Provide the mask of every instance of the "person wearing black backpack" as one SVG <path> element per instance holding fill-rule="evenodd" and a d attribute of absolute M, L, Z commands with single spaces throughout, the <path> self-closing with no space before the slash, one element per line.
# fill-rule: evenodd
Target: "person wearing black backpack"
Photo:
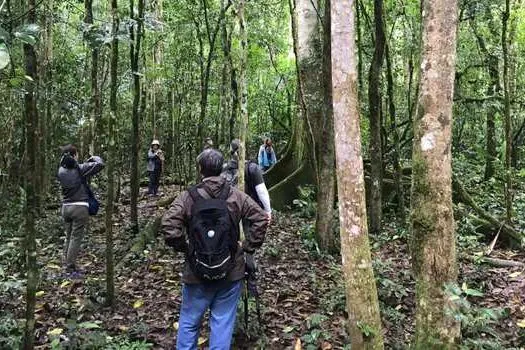
<path fill-rule="evenodd" d="M 237 306 L 241 296 L 242 282 L 245 276 L 245 261 L 254 260 L 249 257 L 263 244 L 268 223 L 267 216 L 261 207 L 247 195 L 230 185 L 220 176 L 225 158 L 217 149 L 206 149 L 198 157 L 199 170 L 203 178 L 201 183 L 184 192 L 173 202 L 161 221 L 161 230 L 167 245 L 186 255 L 186 265 L 182 277 L 183 287 L 176 350 L 196 349 L 202 317 L 210 308 L 210 349 L 230 349 L 236 316 Z M 243 218 L 251 221 L 250 232 L 241 243 L 238 225 Z"/>
<path fill-rule="evenodd" d="M 76 265 L 76 261 L 89 219 L 89 215 L 94 215 L 98 209 L 98 204 L 87 183 L 87 179 L 99 173 L 104 167 L 104 163 L 101 157 L 95 156 L 90 157 L 85 163 L 78 163 L 78 152 L 75 146 L 70 144 L 62 148 L 62 156 L 57 176 L 59 182 L 61 187 L 63 198 L 61 212 L 64 222 L 66 236 L 64 254 L 66 272 L 76 274 L 79 272 Z"/>

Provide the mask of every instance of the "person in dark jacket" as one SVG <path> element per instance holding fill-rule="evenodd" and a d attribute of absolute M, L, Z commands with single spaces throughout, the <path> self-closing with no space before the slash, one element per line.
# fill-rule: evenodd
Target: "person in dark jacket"
<path fill-rule="evenodd" d="M 148 159 L 147 168 L 149 176 L 148 193 L 150 195 L 156 196 L 158 193 L 159 184 L 164 160 L 164 156 L 162 151 L 160 148 L 160 142 L 157 140 L 153 140 L 150 148 L 148 152 Z"/>
<path fill-rule="evenodd" d="M 57 176 L 62 190 L 63 199 L 61 212 L 64 222 L 66 237 L 64 253 L 66 268 L 66 272 L 78 272 L 76 261 L 89 219 L 88 205 L 88 192 L 83 182 L 82 178 L 88 179 L 99 173 L 104 168 L 104 162 L 99 156 L 92 156 L 84 163 L 78 163 L 78 155 L 77 148 L 73 145 L 68 145 L 62 148 L 62 156 Z"/>
<path fill-rule="evenodd" d="M 182 301 L 176 346 L 177 350 L 196 349 L 202 316 L 210 308 L 210 349 L 230 349 L 236 316 L 237 305 L 241 295 L 242 287 L 242 282 L 245 276 L 245 262 L 264 241 L 267 225 L 267 217 L 262 208 L 248 196 L 234 187 L 229 186 L 229 193 L 226 200 L 226 204 L 232 221 L 238 226 L 242 219 L 249 219 L 252 224 L 250 228 L 250 233 L 241 243 L 238 232 L 235 233 L 239 242 L 235 254 L 235 263 L 225 279 L 212 282 L 205 282 L 199 279 L 186 258 L 186 264 L 182 278 L 183 285 L 182 294 Z M 185 191 L 173 202 L 161 221 L 161 231 L 164 236 L 166 244 L 181 252 L 188 253 L 188 244 L 186 234 L 191 217 L 191 213 L 194 202 L 189 191 Z M 197 190 L 201 196 L 217 198 L 227 184 L 225 179 L 220 176 L 224 161 L 222 154 L 214 149 L 209 149 L 202 152 L 198 158 L 200 172 L 203 178 L 202 183 Z"/>

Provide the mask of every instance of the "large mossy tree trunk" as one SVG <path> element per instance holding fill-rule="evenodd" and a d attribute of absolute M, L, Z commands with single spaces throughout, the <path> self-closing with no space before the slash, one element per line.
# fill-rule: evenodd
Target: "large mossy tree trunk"
<path fill-rule="evenodd" d="M 117 118 L 118 108 L 117 104 L 118 72 L 118 60 L 119 48 L 117 35 L 119 27 L 118 4 L 117 0 L 111 0 L 112 28 L 111 56 L 110 71 L 110 110 L 108 123 L 107 136 L 109 145 L 107 155 L 107 165 L 108 179 L 106 205 L 106 215 L 105 219 L 106 227 L 106 303 L 111 306 L 114 305 L 115 297 L 114 274 L 113 239 L 113 221 L 114 199 L 114 172 L 116 159 L 115 148 L 115 125 Z"/>
<path fill-rule="evenodd" d="M 130 57 L 131 69 L 133 77 L 133 92 L 132 115 L 131 153 L 131 184 L 130 219 L 132 232 L 136 235 L 139 229 L 138 218 L 138 212 L 137 208 L 139 192 L 139 161 L 140 139 L 139 129 L 141 120 L 140 115 L 141 85 L 140 80 L 141 75 L 139 68 L 141 45 L 143 32 L 144 0 L 138 0 L 138 10 L 135 16 L 135 11 L 134 0 L 130 0 L 130 13 L 136 24 L 131 26 L 130 31 Z"/>
<path fill-rule="evenodd" d="M 384 349 L 377 291 L 372 265 L 367 226 L 364 173 L 364 169 L 361 151 L 361 141 L 359 115 L 357 71 L 357 50 L 355 42 L 355 9 L 353 0 L 332 1 L 331 12 L 332 81 L 333 103 L 339 208 L 342 263 L 346 286 L 346 300 L 349 319 L 349 332 L 353 349 Z"/>
<path fill-rule="evenodd" d="M 37 72 L 37 56 L 35 48 L 26 42 L 23 47 L 25 66 L 25 72 L 26 78 L 24 99 L 25 111 L 24 109 L 25 125 L 25 150 L 26 154 L 25 161 L 25 193 L 26 197 L 24 202 L 25 220 L 25 230 L 24 251 L 26 259 L 26 268 L 27 274 L 25 322 L 23 345 L 23 350 L 32 350 L 34 347 L 35 329 L 35 316 L 36 292 L 39 278 L 38 273 L 36 245 L 36 230 L 35 223 L 38 213 L 38 205 L 39 201 L 37 164 L 38 157 L 37 153 L 38 149 L 38 127 L 37 94 L 38 79 Z M 27 25 L 36 24 L 37 19 L 36 12 L 36 4 L 35 0 L 27 0 Z"/>
<path fill-rule="evenodd" d="M 318 169 L 317 200 L 316 229 L 316 233 L 319 246 L 321 250 L 329 252 L 335 251 L 337 242 L 333 228 L 334 219 L 335 189 L 335 160 L 333 114 L 332 106 L 331 71 L 331 45 L 330 30 L 331 26 L 330 13 L 330 0 L 325 0 L 325 6 L 323 40 L 323 68 L 324 98 L 323 119 L 320 128 L 320 132 L 318 146 Z"/>
<path fill-rule="evenodd" d="M 282 158 L 265 175 L 265 179 L 270 191 L 273 207 L 277 209 L 285 209 L 295 199 L 299 196 L 298 185 L 316 184 L 317 175 L 316 138 L 319 134 L 319 126 L 323 119 L 323 94 L 322 90 L 323 73 L 321 52 L 322 48 L 319 29 L 320 25 L 317 10 L 317 1 L 305 0 L 289 0 L 289 9 L 290 7 L 294 51 L 296 58 L 297 86 L 297 98 L 299 107 L 300 117 L 295 119 L 293 127 L 293 133 L 288 147 Z"/>
<path fill-rule="evenodd" d="M 452 170 L 451 166 L 452 110 L 455 70 L 457 11 L 457 0 L 423 0 L 423 19 L 422 54 L 420 91 L 414 125 L 412 196 L 411 206 L 412 216 L 412 232 L 411 247 L 413 266 L 416 282 L 416 316 L 415 349 L 454 349 L 460 335 L 460 326 L 453 314 L 454 306 L 444 289 L 447 284 L 455 283 L 457 279 L 456 242 L 452 200 Z"/>
<path fill-rule="evenodd" d="M 370 121 L 369 155 L 371 162 L 371 177 L 368 202 L 370 219 L 369 226 L 371 232 L 376 233 L 381 229 L 382 211 L 382 179 L 383 167 L 382 144 L 382 136 L 381 131 L 382 127 L 381 118 L 381 107 L 382 103 L 381 92 L 381 71 L 384 58 L 385 38 L 383 18 L 383 0 L 374 0 L 375 44 L 374 53 L 369 72 L 368 99 L 369 99 Z"/>

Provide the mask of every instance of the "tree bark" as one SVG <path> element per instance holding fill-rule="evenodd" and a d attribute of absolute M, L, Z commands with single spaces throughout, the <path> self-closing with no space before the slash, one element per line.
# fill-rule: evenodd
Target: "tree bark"
<path fill-rule="evenodd" d="M 501 42 L 503 54 L 503 78 L 504 100 L 504 114 L 505 136 L 505 196 L 506 218 L 508 223 L 510 223 L 512 219 L 512 167 L 511 163 L 512 147 L 512 123 L 510 97 L 509 72 L 509 61 L 508 24 L 510 16 L 510 0 L 505 0 L 505 9 L 502 15 L 502 37 Z"/>
<path fill-rule="evenodd" d="M 106 205 L 106 299 L 107 304 L 113 306 L 115 298 L 113 248 L 113 220 L 114 198 L 114 188 L 115 148 L 115 124 L 117 119 L 118 109 L 117 102 L 118 74 L 118 59 L 119 49 L 117 36 L 119 27 L 118 6 L 118 0 L 110 0 L 111 4 L 112 24 L 111 58 L 110 69 L 110 114 L 108 122 L 108 149 L 107 153 L 108 157 L 107 162 L 108 181 Z"/>
<path fill-rule="evenodd" d="M 332 103 L 331 74 L 331 45 L 330 30 L 331 26 L 330 13 L 330 0 L 325 0 L 325 7 L 323 41 L 323 69 L 324 99 L 323 118 L 321 126 L 321 133 L 319 141 L 319 163 L 318 168 L 320 180 L 317 189 L 316 233 L 320 249 L 327 252 L 331 252 L 335 251 L 336 245 L 336 241 L 333 228 L 334 216 L 335 192 L 335 168 L 334 131 Z"/>
<path fill-rule="evenodd" d="M 368 203 L 370 212 L 369 215 L 370 219 L 369 226 L 371 232 L 375 233 L 379 232 L 381 228 L 382 212 L 382 177 L 383 167 L 382 144 L 381 129 L 382 125 L 381 120 L 381 83 L 380 78 L 384 55 L 385 39 L 383 17 L 383 0 L 374 0 L 375 34 L 375 46 L 374 55 L 370 66 L 368 91 L 370 115 L 370 128 L 369 151 L 371 162 L 371 185 L 369 191 L 369 198 Z"/>
<path fill-rule="evenodd" d="M 133 93 L 132 116 L 131 154 L 131 191 L 130 195 L 131 199 L 130 218 L 132 232 L 136 235 L 139 229 L 138 218 L 138 212 L 137 207 L 139 192 L 139 171 L 138 167 L 139 163 L 140 137 L 139 129 L 141 118 L 140 113 L 141 88 L 139 67 L 141 44 L 143 32 L 144 0 L 138 0 L 138 16 L 135 16 L 134 5 L 134 0 L 130 0 L 130 15 L 134 19 L 136 24 L 130 28 L 130 53 L 131 69 L 133 77 Z"/>
<path fill-rule="evenodd" d="M 349 331 L 353 349 L 384 349 L 377 291 L 372 266 L 367 227 L 363 159 L 362 161 L 359 116 L 356 49 L 355 39 L 355 8 L 352 0 L 332 1 L 331 11 L 332 83 L 338 189 L 341 245 L 341 251 L 346 288 L 346 300 L 349 317 Z"/>
<path fill-rule="evenodd" d="M 245 148 L 248 130 L 248 99 L 247 72 L 248 46 L 245 13 L 245 0 L 239 0 L 238 5 L 237 12 L 239 24 L 240 54 L 239 77 L 240 107 L 239 123 L 240 127 L 239 137 L 240 141 L 240 147 L 238 167 L 238 178 L 239 176 L 238 188 L 243 190 L 245 181 L 244 177 L 245 171 L 244 171 L 246 155 L 246 146 Z"/>
<path fill-rule="evenodd" d="M 385 52 L 387 68 L 387 84 L 388 102 L 390 118 L 390 129 L 393 135 L 393 142 L 392 163 L 394 171 L 394 180 L 396 189 L 397 203 L 397 217 L 402 224 L 405 220 L 405 207 L 404 192 L 402 184 L 402 170 L 400 160 L 400 139 L 398 131 L 396 110 L 395 106 L 394 83 L 392 65 L 390 51 L 389 49 L 390 45 L 386 43 L 385 48 Z"/>
<path fill-rule="evenodd" d="M 25 239 L 24 246 L 26 261 L 27 278 L 26 295 L 25 326 L 23 345 L 23 349 L 30 350 L 34 349 L 35 327 L 35 315 L 36 291 L 38 283 L 39 275 L 37 263 L 36 240 L 36 231 L 35 222 L 38 215 L 38 205 L 39 199 L 37 175 L 38 121 L 37 100 L 36 96 L 38 83 L 37 68 L 37 55 L 34 47 L 29 44 L 24 44 L 23 47 L 25 66 L 25 72 L 26 78 L 24 99 L 25 109 L 25 150 L 26 154 L 25 161 L 25 192 L 26 196 L 24 204 L 25 218 Z M 27 0 L 28 11 L 26 24 L 35 24 L 37 20 L 36 12 L 35 8 L 36 4 L 35 0 Z"/>
<path fill-rule="evenodd" d="M 452 202 L 452 172 L 451 165 L 452 109 L 455 71 L 457 8 L 457 0 L 423 0 L 423 22 L 422 55 L 420 92 L 414 124 L 412 197 L 412 234 L 411 247 L 413 266 L 416 282 L 416 316 L 415 349 L 454 349 L 460 336 L 460 328 L 451 311 L 455 306 L 444 292 L 445 285 L 457 282 L 457 273 L 454 220 Z"/>

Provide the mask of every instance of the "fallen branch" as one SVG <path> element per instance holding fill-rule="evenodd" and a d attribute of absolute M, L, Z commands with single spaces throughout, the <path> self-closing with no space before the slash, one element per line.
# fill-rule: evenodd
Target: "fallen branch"
<path fill-rule="evenodd" d="M 523 233 L 519 232 L 509 225 L 503 222 L 491 215 L 476 204 L 475 202 L 454 175 L 453 180 L 453 189 L 454 193 L 459 201 L 467 205 L 473 209 L 476 214 L 481 220 L 486 222 L 492 226 L 495 231 L 501 228 L 501 233 L 511 239 L 512 241 L 521 245 L 522 241 L 524 237 Z"/>
<path fill-rule="evenodd" d="M 500 259 L 496 258 L 482 257 L 477 257 L 475 256 L 470 258 L 475 261 L 480 261 L 487 264 L 497 267 L 525 267 L 525 263 L 517 261 Z"/>

